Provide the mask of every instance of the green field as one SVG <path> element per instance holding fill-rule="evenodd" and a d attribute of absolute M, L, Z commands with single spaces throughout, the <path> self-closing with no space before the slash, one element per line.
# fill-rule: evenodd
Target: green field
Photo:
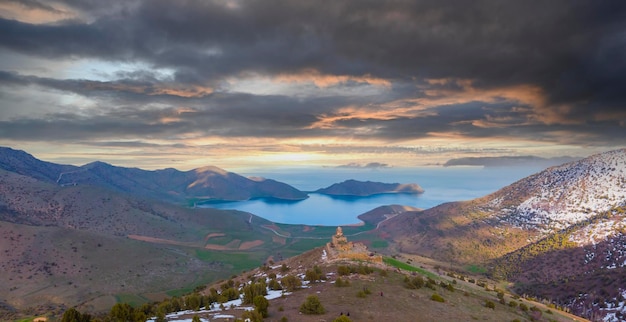
<path fill-rule="evenodd" d="M 371 242 L 371 248 L 387 248 L 389 244 L 388 243 L 387 241 L 381 240 L 375 240 Z"/>
<path fill-rule="evenodd" d="M 209 262 L 220 262 L 232 266 L 232 271 L 237 272 L 244 270 L 248 270 L 253 268 L 258 267 L 262 264 L 265 257 L 263 254 L 252 252 L 227 252 L 215 251 L 200 249 L 196 249 L 195 252 L 198 259 Z"/>
<path fill-rule="evenodd" d="M 487 269 L 481 266 L 475 265 L 469 265 L 464 268 L 467 270 L 467 271 L 475 274 L 483 274 L 487 273 Z"/>
<path fill-rule="evenodd" d="M 329 240 L 325 239 L 297 239 L 287 247 L 287 250 L 296 251 L 294 252 L 300 253 L 308 251 L 314 248 L 322 246 L 326 244 Z"/>
<path fill-rule="evenodd" d="M 434 278 L 438 276 L 437 275 L 429 271 L 416 267 L 412 266 L 408 264 L 392 258 L 388 257 L 384 257 L 382 261 L 389 265 L 390 265 L 397 268 L 408 271 L 417 272 L 428 277 Z"/>
<path fill-rule="evenodd" d="M 145 303 L 147 303 L 151 301 L 139 295 L 133 294 L 117 294 L 116 296 L 115 294 L 116 301 L 120 303 L 127 303 L 134 307 L 137 307 Z"/>
<path fill-rule="evenodd" d="M 173 297 L 180 297 L 187 294 L 191 293 L 194 289 L 195 288 L 189 287 L 187 288 L 185 288 L 170 290 L 166 292 L 167 295 Z"/>

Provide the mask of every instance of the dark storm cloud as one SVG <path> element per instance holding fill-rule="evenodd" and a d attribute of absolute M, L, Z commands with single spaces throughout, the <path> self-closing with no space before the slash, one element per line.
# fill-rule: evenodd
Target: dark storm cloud
<path fill-rule="evenodd" d="M 57 59 L 92 58 L 116 62 L 139 61 L 156 69 L 165 68 L 173 70 L 173 78 L 166 83 L 150 72 L 117 73 L 121 80 L 110 82 L 46 79 L 8 73 L 0 73 L 1 84 L 32 84 L 97 98 L 100 104 L 112 103 L 124 107 L 157 102 L 168 106 L 157 111 L 131 107 L 133 117 L 126 119 L 110 111 L 76 125 L 64 117 L 53 117 L 59 124 L 27 119 L 11 124 L 2 124 L 2 136 L 55 135 L 50 127 L 54 126 L 90 136 L 90 131 L 134 135 L 177 135 L 190 131 L 223 136 L 296 137 L 323 136 L 381 137 L 390 140 L 403 140 L 430 136 L 434 133 L 453 133 L 467 137 L 512 137 L 553 141 L 558 131 L 585 134 L 589 144 L 614 144 L 625 136 L 626 72 L 626 1 L 524 1 L 517 2 L 446 0 L 442 1 L 273 1 L 172 1 L 158 0 L 129 2 L 61 1 L 86 17 L 49 24 L 33 24 L 0 18 L 0 49 Z M 366 74 L 395 82 L 386 97 L 350 97 L 304 98 L 218 93 L 187 97 L 164 94 L 159 86 L 173 83 L 214 87 L 229 77 L 237 77 L 251 72 L 270 75 L 301 72 L 310 68 L 324 74 L 361 76 Z M 414 85 L 424 85 L 423 79 L 472 79 L 474 88 L 486 90 L 506 86 L 530 85 L 539 87 L 545 96 L 545 104 L 533 106 L 509 100 L 497 103 L 473 102 L 432 107 L 430 116 L 400 115 L 383 119 L 357 116 L 333 122 L 338 127 L 322 130 L 310 126 L 327 115 L 332 115 L 344 106 L 368 106 L 372 111 L 385 102 L 426 96 Z M 25 5 L 51 11 L 57 9 L 40 1 L 28 0 Z M 34 122 L 37 130 L 28 134 L 16 127 L 21 122 Z M 194 113 L 174 115 L 180 106 L 194 109 Z M 448 81 L 446 90 L 463 91 L 456 83 Z M 169 123 L 157 122 L 164 116 L 177 117 Z M 520 105 L 526 109 L 513 110 Z"/>
<path fill-rule="evenodd" d="M 70 114 L 50 114 L 43 120 L 30 118 L 12 119 L 1 124 L 0 137 L 30 140 L 44 137 L 51 140 L 94 139 L 106 137 L 115 137 L 129 139 L 140 137 L 182 138 L 187 134 L 229 137 L 261 137 L 282 138 L 305 137 L 338 137 L 365 139 L 382 139 L 390 142 L 430 137 L 435 134 L 452 133 L 460 137 L 479 138 L 522 138 L 571 144 L 620 144 L 626 133 L 626 128 L 613 126 L 612 121 L 597 121 L 582 127 L 576 124 L 552 125 L 547 127 L 543 124 L 527 124 L 529 107 L 521 108 L 518 102 L 503 100 L 491 103 L 477 101 L 468 103 L 436 106 L 428 108 L 426 115 L 412 116 L 399 115 L 387 119 L 360 117 L 339 112 L 342 107 L 352 105 L 365 105 L 381 98 L 341 97 L 332 96 L 326 97 L 298 98 L 280 95 L 257 95 L 238 93 L 218 93 L 196 97 L 182 97 L 174 95 L 155 94 L 160 82 L 128 79 L 114 82 L 104 82 L 85 80 L 61 80 L 21 75 L 9 72 L 0 72 L 0 84 L 6 86 L 34 85 L 77 94 L 96 99 L 103 107 L 83 112 L 82 116 Z M 332 127 L 320 128 L 313 126 L 325 116 L 345 116 L 331 123 Z M 158 95 L 158 102 L 170 107 L 148 108 Z M 378 111 L 379 107 L 375 104 L 362 110 Z M 104 105 L 115 101 L 118 105 L 112 108 Z M 557 133 L 576 133 L 577 136 L 559 135 Z M 588 142 L 577 142 L 583 134 Z M 396 99 L 391 95 L 386 100 Z"/>

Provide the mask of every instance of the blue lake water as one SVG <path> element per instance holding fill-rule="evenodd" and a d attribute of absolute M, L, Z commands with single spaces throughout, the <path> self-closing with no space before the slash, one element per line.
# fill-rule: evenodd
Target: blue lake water
<path fill-rule="evenodd" d="M 426 209 L 446 202 L 466 200 L 484 196 L 525 177 L 541 170 L 537 168 L 519 168 L 441 167 L 421 167 L 417 168 L 392 168 L 372 170 L 368 169 L 309 168 L 276 169 L 252 171 L 240 174 L 247 176 L 259 176 L 284 182 L 304 191 L 313 191 L 350 179 L 391 183 L 416 183 L 426 190 L 423 194 L 384 194 L 367 197 L 339 198 L 310 192 L 308 199 L 295 202 L 283 202 L 260 199 L 246 201 L 205 204 L 201 206 L 222 209 L 234 209 L 249 212 L 277 223 L 320 225 L 345 225 L 361 223 L 357 216 L 382 205 L 398 204 Z"/>

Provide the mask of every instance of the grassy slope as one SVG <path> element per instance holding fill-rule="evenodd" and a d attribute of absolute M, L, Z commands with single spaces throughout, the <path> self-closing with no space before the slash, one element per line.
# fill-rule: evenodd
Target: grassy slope
<path fill-rule="evenodd" d="M 330 282 L 336 279 L 337 265 L 357 265 L 357 263 L 321 263 L 321 248 L 283 261 L 291 268 L 287 274 L 299 275 L 316 265 L 320 266 L 324 273 L 328 274 L 328 281 L 312 284 L 310 288 L 301 289 L 283 298 L 271 300 L 268 321 L 276 321 L 285 316 L 290 321 L 331 321 L 341 313 L 349 312 L 352 321 L 468 321 L 472 320 L 495 321 L 530 320 L 532 315 L 539 321 L 580 321 L 585 320 L 554 310 L 547 313 L 548 308 L 538 303 L 522 299 L 514 299 L 509 295 L 505 295 L 506 306 L 500 303 L 491 281 L 489 291 L 472 283 L 459 280 L 454 284 L 455 290 L 451 292 L 437 285 L 434 290 L 425 287 L 417 290 L 404 288 L 404 277 L 413 275 L 412 271 L 440 282 L 452 283 L 452 278 L 424 269 L 393 260 L 393 266 L 382 266 L 386 276 L 380 273 L 380 269 L 369 275 L 352 274 L 341 278 L 350 281 L 350 287 L 337 287 Z M 321 315 L 303 315 L 298 312 L 301 305 L 309 295 L 317 295 L 327 312 Z M 540 312 L 524 312 L 518 308 L 512 308 L 507 304 L 511 301 L 523 303 L 529 307 L 537 306 Z M 258 276 L 263 273 L 258 269 L 234 278 L 237 283 L 244 283 L 252 275 Z M 430 298 L 435 292 L 445 299 L 444 303 L 433 302 Z M 357 293 L 366 288 L 372 292 L 364 298 L 357 297 Z M 487 300 L 496 303 L 495 310 L 484 307 Z M 241 310 L 228 310 L 226 314 L 240 315 Z M 280 268 L 265 272 L 266 275 L 272 272 L 281 275 Z M 408 271 L 399 272 L 394 268 L 397 264 Z M 219 288 L 218 284 L 208 286 Z"/>
<path fill-rule="evenodd" d="M 258 266 L 284 246 L 274 241 L 272 232 L 260 227 L 270 222 L 243 212 L 206 209 L 191 209 L 119 194 L 93 187 L 61 187 L 0 170 L 0 266 L 4 272 L 0 278 L 0 301 L 18 308 L 79 304 L 94 309 L 108 309 L 113 302 L 131 296 L 149 299 L 158 299 L 177 289 L 185 289 Z M 221 251 L 205 248 L 217 244 L 233 245 Z M 222 234 L 219 242 L 207 235 Z"/>
<path fill-rule="evenodd" d="M 487 213 L 481 211 L 481 200 L 477 199 L 473 201 L 448 203 L 423 211 L 403 213 L 383 223 L 377 232 L 378 236 L 388 240 L 393 251 L 403 253 L 411 253 L 429 257 L 439 260 L 464 265 L 480 264 L 480 265 L 527 245 L 529 241 L 536 237 L 536 232 L 518 229 L 498 223 Z"/>

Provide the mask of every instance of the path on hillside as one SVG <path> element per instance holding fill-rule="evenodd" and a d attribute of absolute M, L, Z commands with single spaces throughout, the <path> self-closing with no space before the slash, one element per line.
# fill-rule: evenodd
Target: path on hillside
<path fill-rule="evenodd" d="M 88 171 L 85 169 L 79 169 L 75 170 L 66 172 L 61 172 L 58 177 L 56 181 L 56 183 L 63 187 L 64 186 L 72 185 L 76 185 L 76 183 L 75 182 L 71 182 L 63 184 L 60 183 L 61 179 L 62 179 L 63 175 L 68 174 L 83 172 Z"/>

